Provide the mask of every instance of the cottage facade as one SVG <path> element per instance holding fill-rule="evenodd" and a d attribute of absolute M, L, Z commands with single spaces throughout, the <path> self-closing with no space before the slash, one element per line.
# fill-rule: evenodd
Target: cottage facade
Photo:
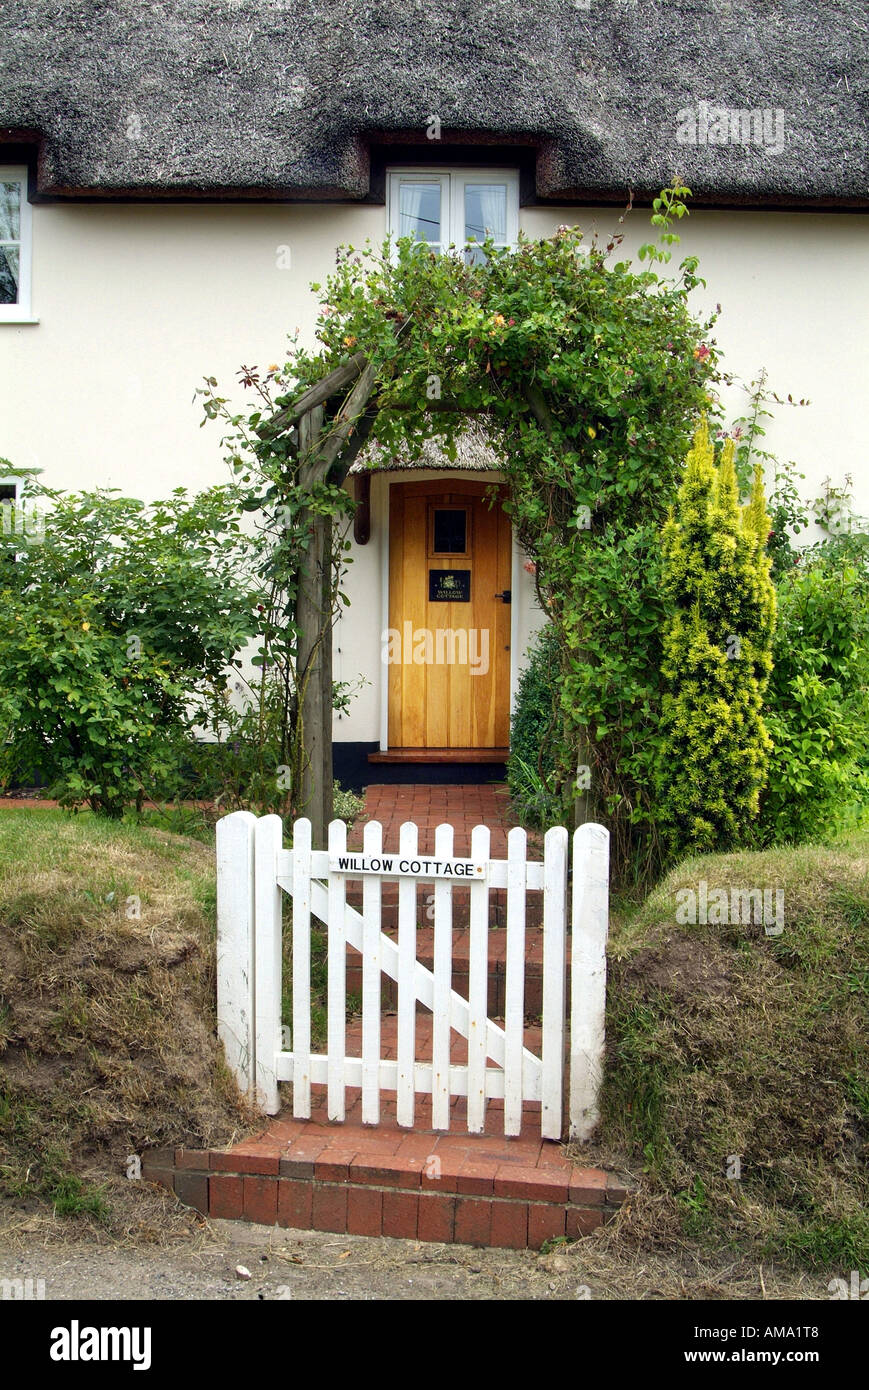
<path fill-rule="evenodd" d="M 239 365 L 281 362 L 288 332 L 312 343 L 317 300 L 309 285 L 327 278 L 338 246 L 413 232 L 439 250 L 491 230 L 506 244 L 572 223 L 609 238 L 631 191 L 637 206 L 623 227 L 627 254 L 649 239 L 647 201 L 677 176 L 694 190 L 692 216 L 680 229 L 684 254 L 697 254 L 708 288 L 696 291 L 696 312 L 722 304 L 716 335 L 729 370 L 745 383 L 766 367 L 772 389 L 812 404 L 779 410 L 765 445 L 800 465 L 808 498 L 851 475 L 857 510 L 869 512 L 863 404 L 869 372 L 869 174 L 867 170 L 867 28 L 861 2 L 808 8 L 794 0 L 733 4 L 712 0 L 636 5 L 630 0 L 503 0 L 456 9 L 439 0 L 345 4 L 341 10 L 288 0 L 113 6 L 78 0 L 0 13 L 0 455 L 66 489 L 109 485 L 146 498 L 224 478 L 217 430 L 202 430 L 192 392 L 207 374 L 232 391 Z M 368 535 L 357 533 L 349 581 L 350 607 L 335 633 L 335 679 L 365 682 L 334 727 L 337 772 L 358 781 L 371 758 L 415 776 L 453 776 L 456 760 L 487 775 L 505 755 L 518 674 L 539 615 L 532 581 L 503 515 L 482 505 L 483 490 L 498 478 L 483 442 L 471 431 L 454 468 L 433 451 L 413 470 L 396 465 L 350 485 L 370 487 Z M 746 400 L 737 380 L 725 396 L 732 419 Z"/>

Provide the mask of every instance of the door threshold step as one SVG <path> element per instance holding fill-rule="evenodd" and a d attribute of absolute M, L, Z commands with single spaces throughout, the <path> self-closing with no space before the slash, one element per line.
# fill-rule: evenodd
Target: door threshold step
<path fill-rule="evenodd" d="M 382 752 L 376 752 L 368 754 L 368 762 L 372 764 L 398 764 L 415 763 L 419 764 L 442 763 L 469 764 L 477 763 L 492 764 L 506 764 L 510 751 L 508 747 L 486 748 L 476 748 L 398 748 Z"/>

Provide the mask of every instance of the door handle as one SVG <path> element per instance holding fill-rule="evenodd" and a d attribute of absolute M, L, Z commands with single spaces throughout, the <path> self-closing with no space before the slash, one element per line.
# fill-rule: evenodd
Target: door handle
<path fill-rule="evenodd" d="M 507 605 L 511 604 L 512 592 L 510 589 L 506 589 L 500 593 L 495 594 L 493 598 L 499 598 Z"/>

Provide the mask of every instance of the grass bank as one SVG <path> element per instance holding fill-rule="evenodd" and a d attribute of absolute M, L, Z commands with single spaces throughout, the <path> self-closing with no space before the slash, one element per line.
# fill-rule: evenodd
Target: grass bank
<path fill-rule="evenodd" d="M 59 1213 L 109 1214 L 102 1179 L 108 1174 L 124 1175 L 127 1157 L 151 1145 L 222 1143 L 248 1126 L 249 1117 L 223 1061 L 214 1030 L 215 883 L 213 850 L 196 840 L 134 823 L 106 823 L 85 812 L 74 817 L 59 810 L 3 811 L 0 815 L 0 1193 L 15 1200 L 48 1200 Z"/>
<path fill-rule="evenodd" d="M 787 1259 L 816 1268 L 869 1269 L 869 1186 L 866 1174 L 869 1094 L 869 839 L 864 833 L 830 849 L 810 846 L 685 860 L 612 935 L 609 970 L 607 1061 L 601 1141 L 644 1175 L 642 1193 L 621 1219 L 619 1237 L 659 1247 L 688 1238 L 762 1258 Z M 782 891 L 782 923 L 732 920 L 746 913 L 728 910 L 723 921 L 677 921 L 691 912 L 690 889 L 699 901 L 702 881 L 709 904 L 724 905 L 719 890 L 747 889 Z"/>

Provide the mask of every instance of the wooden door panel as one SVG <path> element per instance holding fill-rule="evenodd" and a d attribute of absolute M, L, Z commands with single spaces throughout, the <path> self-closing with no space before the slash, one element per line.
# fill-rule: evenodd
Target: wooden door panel
<path fill-rule="evenodd" d="M 443 482 L 393 484 L 390 490 L 390 567 L 389 628 L 399 636 L 399 660 L 390 663 L 388 678 L 389 704 L 388 736 L 390 748 L 505 748 L 509 741 L 510 607 L 496 596 L 510 587 L 512 534 L 501 505 L 490 506 L 484 496 L 486 484 L 451 480 Z M 434 570 L 470 572 L 470 598 L 468 602 L 431 600 L 428 575 Z M 456 517 L 441 518 L 440 539 L 455 548 L 436 550 L 435 510 L 465 512 L 465 552 L 458 549 L 461 528 Z"/>

